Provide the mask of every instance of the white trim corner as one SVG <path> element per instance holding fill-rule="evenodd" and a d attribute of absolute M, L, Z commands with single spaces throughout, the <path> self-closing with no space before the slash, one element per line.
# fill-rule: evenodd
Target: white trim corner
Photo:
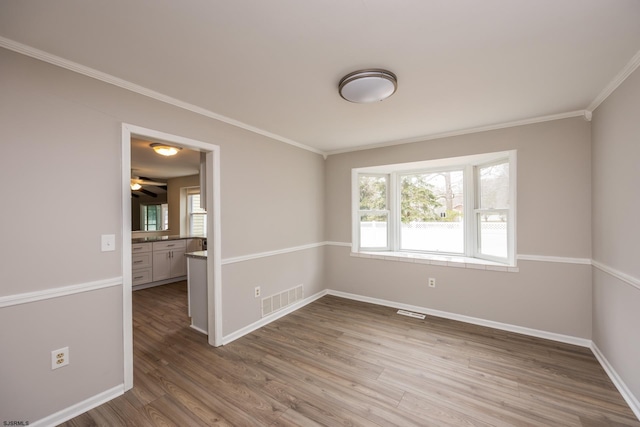
<path fill-rule="evenodd" d="M 590 347 L 593 353 L 609 377 L 633 412 L 636 417 L 640 420 L 640 402 L 636 396 L 634 396 L 625 383 L 594 342 L 592 342 Z"/>

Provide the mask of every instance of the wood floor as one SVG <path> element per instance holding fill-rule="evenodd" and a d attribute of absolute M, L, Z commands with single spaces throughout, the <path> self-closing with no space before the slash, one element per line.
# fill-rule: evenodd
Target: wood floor
<path fill-rule="evenodd" d="M 218 349 L 208 346 L 204 336 L 188 327 L 185 282 L 134 292 L 134 388 L 124 395 L 67 422 L 63 426 L 187 426 L 210 425 L 247 426 L 640 426 L 639 422 L 588 349 L 433 317 L 422 320 L 399 316 L 393 309 L 327 296 L 255 332 Z"/>

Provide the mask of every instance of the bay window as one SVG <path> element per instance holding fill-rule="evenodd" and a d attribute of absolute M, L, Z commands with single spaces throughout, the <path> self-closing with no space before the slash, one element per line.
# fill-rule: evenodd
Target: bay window
<path fill-rule="evenodd" d="M 451 256 L 480 259 L 504 264 L 515 265 L 515 151 L 509 151 L 429 161 L 353 169 L 353 250 L 357 252 L 414 253 L 423 256 Z"/>

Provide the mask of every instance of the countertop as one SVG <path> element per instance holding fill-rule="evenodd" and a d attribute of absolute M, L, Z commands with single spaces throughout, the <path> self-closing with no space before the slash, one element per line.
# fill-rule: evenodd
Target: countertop
<path fill-rule="evenodd" d="M 203 250 L 205 251 L 199 251 L 187 253 L 185 255 L 186 257 L 198 259 L 207 259 L 207 250 Z"/>
<path fill-rule="evenodd" d="M 199 236 L 195 236 L 173 235 L 167 236 L 158 236 L 136 237 L 132 238 L 132 243 L 141 243 L 150 242 L 167 241 L 173 240 L 192 239 L 204 239 L 207 237 Z"/>

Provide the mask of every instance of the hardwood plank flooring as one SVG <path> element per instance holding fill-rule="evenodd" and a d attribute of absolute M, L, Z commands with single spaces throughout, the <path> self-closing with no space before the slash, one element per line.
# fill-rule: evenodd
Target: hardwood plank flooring
<path fill-rule="evenodd" d="M 122 396 L 62 424 L 69 427 L 86 426 L 357 426 L 640 426 L 638 421 L 591 352 L 584 348 L 429 316 L 424 320 L 399 316 L 394 309 L 327 296 L 232 343 L 218 349 L 208 346 L 205 336 L 188 327 L 186 282 L 179 283 L 133 292 L 134 355 L 134 388 Z"/>

